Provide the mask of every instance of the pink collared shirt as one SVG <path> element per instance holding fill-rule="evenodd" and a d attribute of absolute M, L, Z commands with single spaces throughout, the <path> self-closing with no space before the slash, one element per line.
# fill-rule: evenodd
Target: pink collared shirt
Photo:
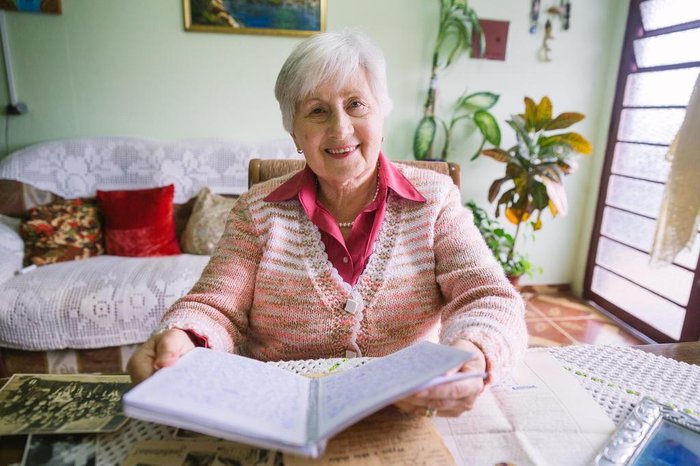
<path fill-rule="evenodd" d="M 403 199 L 416 202 L 425 202 L 425 199 L 404 176 L 381 152 L 379 158 L 379 176 L 377 197 L 355 218 L 347 243 L 344 239 L 335 219 L 317 199 L 316 176 L 308 166 L 265 197 L 264 201 L 269 202 L 287 201 L 296 197 L 312 223 L 318 227 L 329 259 L 343 280 L 351 285 L 355 285 L 365 268 L 371 254 L 385 215 L 388 188 Z"/>

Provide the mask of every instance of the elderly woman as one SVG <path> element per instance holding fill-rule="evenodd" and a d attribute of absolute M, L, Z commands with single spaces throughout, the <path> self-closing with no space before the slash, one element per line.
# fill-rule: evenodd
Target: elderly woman
<path fill-rule="evenodd" d="M 230 214 L 224 234 L 196 286 L 168 310 L 158 331 L 133 355 L 128 369 L 137 383 L 199 345 L 267 361 L 318 358 L 386 355 L 424 339 L 474 352 L 474 359 L 452 371 L 487 371 L 486 381 L 476 378 L 449 383 L 426 390 L 399 402 L 399 408 L 423 414 L 458 415 L 470 408 L 485 386 L 518 363 L 526 344 L 523 303 L 483 241 L 450 178 L 432 171 L 392 164 L 381 152 L 384 117 L 390 112 L 383 54 L 362 35 L 355 32 L 328 32 L 305 40 L 292 52 L 280 71 L 275 88 L 285 127 L 307 161 L 304 170 L 256 185 L 240 197 Z"/>

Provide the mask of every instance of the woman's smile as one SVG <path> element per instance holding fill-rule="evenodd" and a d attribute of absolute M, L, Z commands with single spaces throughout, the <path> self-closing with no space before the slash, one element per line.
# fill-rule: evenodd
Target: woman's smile
<path fill-rule="evenodd" d="M 359 145 L 348 145 L 344 146 L 329 148 L 325 149 L 325 152 L 331 156 L 332 158 L 339 159 L 345 158 L 355 152 Z"/>

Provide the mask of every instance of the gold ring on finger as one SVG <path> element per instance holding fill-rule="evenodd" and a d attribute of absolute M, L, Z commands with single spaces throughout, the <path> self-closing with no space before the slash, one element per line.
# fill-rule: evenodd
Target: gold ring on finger
<path fill-rule="evenodd" d="M 437 409 L 433 407 L 428 406 L 425 410 L 424 415 L 426 417 L 432 418 L 433 417 L 437 414 Z"/>

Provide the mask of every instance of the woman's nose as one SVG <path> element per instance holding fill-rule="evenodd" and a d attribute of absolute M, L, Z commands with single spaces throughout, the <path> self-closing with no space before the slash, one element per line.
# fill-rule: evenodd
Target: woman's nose
<path fill-rule="evenodd" d="M 350 116 L 343 112 L 335 112 L 331 119 L 330 124 L 329 130 L 331 135 L 339 139 L 344 139 L 348 135 L 352 133 L 352 122 Z"/>

